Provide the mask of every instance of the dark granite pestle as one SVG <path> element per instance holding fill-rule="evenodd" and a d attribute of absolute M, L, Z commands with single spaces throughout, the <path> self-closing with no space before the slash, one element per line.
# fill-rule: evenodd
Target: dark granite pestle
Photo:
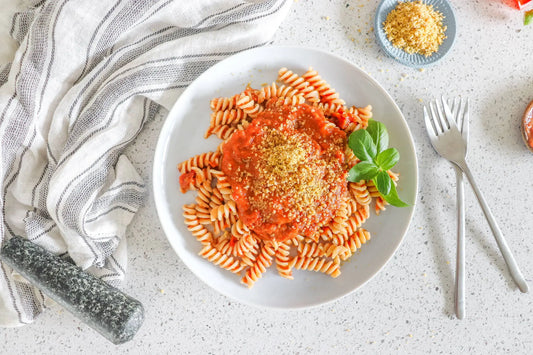
<path fill-rule="evenodd" d="M 50 253 L 43 248 L 25 239 L 15 236 L 5 243 L 0 253 L 0 259 L 41 290 L 52 299 L 115 344 L 120 344 L 132 339 L 144 320 L 144 311 L 141 303 L 101 280 L 85 272 L 80 268 Z"/>

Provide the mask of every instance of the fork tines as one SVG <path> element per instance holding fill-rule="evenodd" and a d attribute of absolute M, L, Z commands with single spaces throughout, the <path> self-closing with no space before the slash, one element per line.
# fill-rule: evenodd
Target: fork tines
<path fill-rule="evenodd" d="M 468 108 L 469 100 L 457 97 L 452 101 L 447 101 L 443 96 L 440 100 L 434 100 L 429 103 L 429 109 L 425 106 L 423 107 L 425 120 L 427 127 L 431 127 L 435 135 L 438 136 L 446 131 L 454 128 L 462 132 L 465 137 L 468 133 Z M 429 116 L 428 109 L 432 113 Z M 430 116 L 434 118 L 430 120 Z M 453 119 L 448 119 L 450 117 Z"/>

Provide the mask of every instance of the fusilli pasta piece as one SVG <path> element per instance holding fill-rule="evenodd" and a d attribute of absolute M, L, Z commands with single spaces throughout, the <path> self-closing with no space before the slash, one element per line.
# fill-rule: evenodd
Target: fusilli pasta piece
<path fill-rule="evenodd" d="M 354 253 L 357 249 L 361 248 L 361 245 L 366 243 L 370 238 L 370 233 L 366 230 L 362 228 L 359 228 L 355 233 L 351 235 L 345 243 L 344 246 L 345 247 L 350 250 L 351 253 Z"/>
<path fill-rule="evenodd" d="M 362 124 L 361 123 L 351 122 L 347 124 L 347 126 L 342 130 L 346 132 L 348 136 L 353 132 L 360 129 L 364 128 Z"/>
<path fill-rule="evenodd" d="M 322 102 L 319 102 L 314 105 L 321 110 L 326 117 L 330 116 L 334 113 L 336 113 L 342 111 L 346 111 L 346 106 L 342 105 L 344 104 L 339 104 L 327 102 L 326 103 Z"/>
<path fill-rule="evenodd" d="M 231 230 L 231 232 L 234 237 L 238 239 L 240 239 L 245 236 L 250 235 L 250 231 L 248 227 L 239 219 L 232 225 Z"/>
<path fill-rule="evenodd" d="M 205 207 L 209 207 L 210 205 L 212 193 L 213 190 L 211 186 L 211 182 L 210 181 L 206 181 L 201 185 L 200 185 L 198 189 L 198 193 L 195 199 L 196 203 L 200 206 Z"/>
<path fill-rule="evenodd" d="M 362 108 L 358 107 L 357 108 L 357 116 L 361 119 L 363 126 L 362 128 L 366 128 L 368 125 L 368 121 L 373 117 L 372 110 L 372 105 L 368 105 Z"/>
<path fill-rule="evenodd" d="M 329 275 L 334 278 L 338 277 L 341 274 L 339 264 L 332 260 L 328 261 L 326 258 L 318 257 L 315 258 L 311 257 L 302 257 L 298 256 L 294 265 L 294 268 L 298 269 L 322 272 Z"/>
<path fill-rule="evenodd" d="M 341 105 L 345 104 L 344 100 L 339 99 L 339 94 L 324 80 L 321 77 L 313 68 L 309 68 L 307 72 L 302 75 L 302 78 L 306 81 L 318 91 L 320 97 L 320 101 L 324 103 L 331 103 Z"/>
<path fill-rule="evenodd" d="M 349 234 L 353 233 L 357 228 L 358 228 L 368 219 L 369 215 L 369 207 L 370 206 L 366 205 L 361 208 L 357 210 L 354 214 L 349 217 L 346 222 L 346 233 Z"/>
<path fill-rule="evenodd" d="M 319 95 L 318 91 L 303 78 L 294 73 L 286 68 L 281 68 L 278 72 L 278 80 L 281 81 L 294 88 L 303 95 L 305 99 L 312 103 L 319 101 Z"/>
<path fill-rule="evenodd" d="M 358 204 L 363 205 L 368 205 L 371 203 L 372 197 L 368 189 L 367 181 L 361 181 L 359 182 L 348 182 L 348 189 L 352 197 L 356 200 Z"/>
<path fill-rule="evenodd" d="M 271 85 L 263 87 L 260 92 L 258 96 L 258 103 L 260 104 L 273 98 L 289 98 L 298 94 L 300 94 L 298 90 L 292 87 L 283 85 L 279 86 L 274 82 Z"/>
<path fill-rule="evenodd" d="M 183 174 L 189 172 L 194 168 L 217 167 L 219 163 L 220 153 L 216 152 L 206 152 L 208 153 L 203 153 L 195 156 L 183 162 L 178 164 L 177 168 L 178 168 L 179 172 Z"/>
<path fill-rule="evenodd" d="M 218 220 L 221 221 L 225 219 L 223 218 L 227 218 L 231 215 L 235 215 L 237 214 L 235 202 L 233 201 L 228 201 L 228 202 L 222 205 L 216 207 L 211 210 L 211 220 L 214 221 Z"/>
<path fill-rule="evenodd" d="M 234 132 L 238 129 L 237 127 L 225 125 L 220 125 L 222 126 L 217 126 L 213 127 L 210 131 L 210 134 L 214 134 L 215 135 L 219 138 L 225 140 L 229 139 Z"/>
<path fill-rule="evenodd" d="M 217 177 L 217 183 L 216 185 L 218 189 L 224 198 L 224 200 L 231 200 L 232 190 L 231 191 L 231 186 L 226 176 L 222 175 Z"/>
<path fill-rule="evenodd" d="M 242 93 L 239 97 L 238 101 L 237 102 L 237 107 L 242 110 L 248 115 L 251 117 L 256 117 L 258 113 L 259 113 L 263 111 L 263 107 L 259 104 L 254 101 L 251 96 L 245 93 Z"/>
<path fill-rule="evenodd" d="M 219 266 L 225 269 L 237 274 L 241 272 L 245 267 L 236 259 L 229 255 L 223 254 L 219 251 L 211 244 L 207 244 L 199 253 L 199 255 L 208 260 L 214 264 Z"/>
<path fill-rule="evenodd" d="M 275 255 L 276 267 L 279 275 L 285 278 L 289 279 L 293 279 L 292 272 L 290 253 L 290 245 L 287 243 L 281 243 L 276 251 Z"/>
<path fill-rule="evenodd" d="M 209 205 L 211 208 L 215 208 L 219 206 L 224 204 L 224 199 L 218 188 L 214 187 L 212 189 L 211 199 L 209 203 Z"/>
<path fill-rule="evenodd" d="M 381 195 L 378 190 L 373 181 L 371 180 L 367 180 L 366 183 L 367 189 L 370 196 L 370 197 L 375 198 L 380 197 Z"/>
<path fill-rule="evenodd" d="M 235 244 L 235 246 L 234 251 L 237 256 L 244 257 L 244 256 L 253 257 L 253 252 L 252 255 L 248 255 L 250 252 L 254 250 L 258 243 L 256 238 L 255 238 L 250 234 L 248 234 L 239 239 Z"/>
<path fill-rule="evenodd" d="M 350 195 L 350 198 L 348 198 L 347 205 L 347 210 L 348 216 L 350 216 L 356 212 L 359 208 L 359 206 L 360 206 L 354 198 Z"/>
<path fill-rule="evenodd" d="M 261 248 L 258 238 L 252 236 L 254 243 L 250 242 L 250 244 L 248 244 L 249 249 L 247 251 L 243 252 L 243 255 L 240 255 L 241 259 L 242 262 L 250 267 L 253 266 L 259 254 L 259 252 Z"/>
<path fill-rule="evenodd" d="M 261 277 L 268 267 L 270 267 L 273 261 L 273 256 L 275 253 L 274 249 L 269 246 L 265 244 L 261 247 L 260 252 L 252 266 L 247 269 L 245 274 L 241 281 L 245 285 L 250 288 Z"/>
<path fill-rule="evenodd" d="M 247 118 L 247 114 L 241 109 L 228 109 L 228 110 L 212 112 L 211 116 L 211 120 L 210 125 L 208 129 L 205 134 L 204 138 L 208 138 L 213 132 L 214 128 L 219 126 L 230 125 L 242 122 Z"/>
<path fill-rule="evenodd" d="M 399 179 L 399 173 L 396 173 L 390 170 L 387 171 L 387 172 L 390 177 L 391 177 L 392 181 L 396 183 Z"/>
<path fill-rule="evenodd" d="M 289 243 L 294 246 L 298 246 L 301 242 L 303 242 L 304 237 L 303 237 L 299 235 L 289 240 L 288 243 Z"/>
<path fill-rule="evenodd" d="M 277 107 L 287 105 L 295 106 L 298 105 L 305 103 L 305 98 L 301 95 L 298 94 L 290 97 L 280 98 L 273 98 L 268 101 L 266 105 L 266 107 Z"/>
<path fill-rule="evenodd" d="M 204 206 L 197 204 L 196 206 L 196 210 L 199 223 L 203 225 L 210 225 L 212 221 L 211 220 L 211 216 L 210 212 L 211 210 L 210 206 Z"/>
<path fill-rule="evenodd" d="M 230 98 L 224 97 L 214 98 L 210 101 L 210 105 L 211 109 L 215 112 L 219 111 L 230 110 L 236 107 L 236 103 L 239 95 L 235 95 Z"/>
<path fill-rule="evenodd" d="M 332 243 L 303 243 L 298 246 L 298 256 L 305 257 L 326 257 L 335 258 L 340 255 L 344 255 L 348 250 L 343 246 L 338 244 Z"/>
<path fill-rule="evenodd" d="M 341 205 L 336 212 L 336 213 L 331 221 L 328 226 L 331 230 L 333 234 L 346 234 L 346 222 L 348 218 L 348 212 L 346 199 L 344 199 Z"/>
<path fill-rule="evenodd" d="M 321 256 L 323 252 L 323 244 L 322 244 L 318 242 L 307 242 L 305 243 L 300 243 L 297 248 L 298 252 L 298 256 L 313 257 Z"/>
<path fill-rule="evenodd" d="M 386 206 L 389 204 L 380 196 L 378 196 L 375 201 L 375 211 L 376 215 L 379 215 L 381 212 L 382 211 L 386 210 Z"/>
<path fill-rule="evenodd" d="M 195 236 L 198 241 L 203 244 L 209 244 L 213 239 L 212 234 L 200 223 L 196 212 L 195 205 L 184 205 L 183 208 L 184 212 L 183 215 L 185 219 L 185 224 L 190 232 Z"/>

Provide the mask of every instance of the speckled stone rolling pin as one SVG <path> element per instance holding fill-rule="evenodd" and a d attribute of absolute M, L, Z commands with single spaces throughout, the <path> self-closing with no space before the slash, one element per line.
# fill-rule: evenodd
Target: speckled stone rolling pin
<path fill-rule="evenodd" d="M 5 243 L 0 253 L 0 259 L 19 273 L 55 301 L 115 344 L 120 344 L 132 339 L 144 320 L 144 310 L 141 303 L 101 280 L 85 272 L 80 268 L 50 253 L 43 248 L 25 239 L 18 237 L 14 237 Z"/>

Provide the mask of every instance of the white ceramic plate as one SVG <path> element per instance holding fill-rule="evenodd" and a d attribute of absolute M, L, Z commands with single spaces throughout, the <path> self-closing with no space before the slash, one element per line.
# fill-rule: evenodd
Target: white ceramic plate
<path fill-rule="evenodd" d="M 194 81 L 183 93 L 169 114 L 162 129 L 155 152 L 153 178 L 154 197 L 159 218 L 170 243 L 184 263 L 202 280 L 220 293 L 247 304 L 278 308 L 301 308 L 317 305 L 334 300 L 353 291 L 364 284 L 380 271 L 398 248 L 408 228 L 414 209 L 414 205 L 406 208 L 389 208 L 379 216 L 373 215 L 363 226 L 372 233 L 372 238 L 347 262 L 342 265 L 342 274 L 334 279 L 324 274 L 308 271 L 293 270 L 294 280 L 288 280 L 278 276 L 274 264 L 250 290 L 240 283 L 240 277 L 218 267 L 198 256 L 201 246 L 185 227 L 182 212 L 182 204 L 194 202 L 196 192 L 180 193 L 176 165 L 194 155 L 214 150 L 221 141 L 213 135 L 207 141 L 202 137 L 209 125 L 211 111 L 209 106 L 210 98 L 224 96 L 229 97 L 243 90 L 248 83 L 257 88 L 276 79 L 279 68 L 286 67 L 302 75 L 310 65 L 338 91 L 347 104 L 361 106 L 372 105 L 374 118 L 386 124 L 390 137 L 390 145 L 399 149 L 401 159 L 394 169 L 401 174 L 398 192 L 403 200 L 415 204 L 417 189 L 417 163 L 413 140 L 403 115 L 392 99 L 379 84 L 350 62 L 331 54 L 312 49 L 288 47 L 263 47 L 243 52 L 226 59 L 213 66 Z"/>

